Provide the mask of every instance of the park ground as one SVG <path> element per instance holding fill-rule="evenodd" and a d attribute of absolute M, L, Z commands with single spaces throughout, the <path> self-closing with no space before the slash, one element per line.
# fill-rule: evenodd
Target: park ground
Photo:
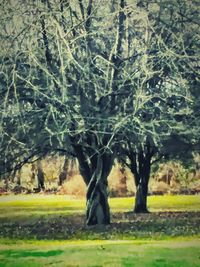
<path fill-rule="evenodd" d="M 85 205 L 85 200 L 70 199 L 68 196 L 45 195 L 8 195 L 10 196 L 0 196 L 0 266 L 20 267 L 27 266 L 35 267 L 46 266 L 133 266 L 141 267 L 144 266 L 155 267 L 159 266 L 190 267 L 200 267 L 200 195 L 188 196 L 150 196 L 148 199 L 149 209 L 152 213 L 137 215 L 132 213 L 134 198 L 110 198 L 111 216 L 112 221 L 111 225 L 104 227 L 89 227 L 85 226 L 85 217 L 84 213 Z"/>

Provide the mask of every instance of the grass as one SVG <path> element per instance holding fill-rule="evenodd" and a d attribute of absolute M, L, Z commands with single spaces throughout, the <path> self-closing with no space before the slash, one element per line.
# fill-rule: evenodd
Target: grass
<path fill-rule="evenodd" d="M 85 214 L 85 200 L 70 199 L 65 196 L 51 195 L 14 195 L 10 196 L 0 196 L 0 219 L 9 220 L 28 220 L 40 217 L 46 217 L 50 215 L 57 216 L 64 215 L 81 214 Z M 167 195 L 165 196 L 152 196 L 148 197 L 148 202 L 149 210 L 154 212 L 167 211 L 194 211 L 200 211 L 200 198 L 198 195 L 190 196 L 171 196 Z M 122 212 L 131 211 L 133 208 L 134 198 L 131 197 L 127 198 L 113 198 L 109 200 L 112 213 L 118 212 Z"/>
<path fill-rule="evenodd" d="M 200 211 L 200 196 L 196 195 L 178 195 L 174 196 L 170 195 L 165 195 L 163 196 L 149 196 L 148 199 L 148 206 L 149 210 L 153 212 L 170 211 Z M 129 211 L 133 209 L 134 198 L 113 198 L 111 199 L 110 200 L 110 204 L 111 208 L 114 212 L 117 211 Z"/>
<path fill-rule="evenodd" d="M 121 241 L 119 240 L 114 242 L 106 241 L 62 242 L 44 242 L 40 245 L 38 242 L 30 244 L 14 244 L 10 246 L 5 245 L 0 247 L 0 266 L 20 267 L 27 266 L 31 267 L 54 266 L 97 266 L 107 266 L 111 267 L 124 266 L 134 266 L 141 267 L 146 266 L 151 267 L 164 266 L 168 267 L 172 266 L 177 267 L 196 267 L 200 266 L 200 256 L 199 254 L 200 240 L 172 242 L 168 241 L 157 242 L 153 241 L 145 242 Z"/>
<path fill-rule="evenodd" d="M 14 195 L 0 197 L 0 234 L 2 238 L 0 240 L 0 266 L 21 267 L 26 266 L 30 267 L 51 266 L 109 266 L 114 267 L 121 266 L 174 267 L 195 267 L 200 266 L 200 196 L 150 196 L 148 199 L 149 210 L 153 213 L 140 215 L 129 213 L 133 207 L 134 198 L 116 198 L 110 199 L 110 204 L 112 215 L 112 225 L 104 228 L 88 228 L 84 226 L 85 200 L 80 200 L 70 199 L 65 196 L 49 195 Z"/>

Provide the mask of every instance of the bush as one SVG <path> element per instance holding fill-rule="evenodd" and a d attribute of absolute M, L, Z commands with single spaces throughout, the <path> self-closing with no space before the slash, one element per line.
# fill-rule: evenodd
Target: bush
<path fill-rule="evenodd" d="M 170 189 L 169 184 L 168 186 L 165 182 L 161 181 L 162 182 L 158 182 L 153 186 L 152 186 L 151 190 L 151 194 L 156 195 L 160 195 L 167 194 L 169 191 L 169 187 Z"/>
<path fill-rule="evenodd" d="M 74 175 L 71 179 L 63 183 L 63 185 L 58 189 L 58 193 L 56 194 L 63 194 L 70 195 L 76 197 L 85 197 L 86 193 L 86 186 L 81 175 Z"/>

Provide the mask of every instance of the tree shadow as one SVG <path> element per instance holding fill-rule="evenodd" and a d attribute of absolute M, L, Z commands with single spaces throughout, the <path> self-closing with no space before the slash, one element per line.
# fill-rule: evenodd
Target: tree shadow
<path fill-rule="evenodd" d="M 61 255 L 64 251 L 62 250 L 57 250 L 41 251 L 27 250 L 29 251 L 19 250 L 2 250 L 4 251 L 0 251 L 0 255 L 6 257 L 13 258 L 17 258 L 34 257 L 53 257 Z"/>

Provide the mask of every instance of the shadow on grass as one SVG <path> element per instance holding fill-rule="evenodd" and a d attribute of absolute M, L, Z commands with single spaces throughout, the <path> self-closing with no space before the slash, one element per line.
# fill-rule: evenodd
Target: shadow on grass
<path fill-rule="evenodd" d="M 34 257 L 52 257 L 61 255 L 64 251 L 63 250 L 59 250 L 41 251 L 37 251 L 29 250 L 31 251 L 17 250 L 3 250 L 5 251 L 1 251 L 0 254 L 2 256 L 12 258 L 17 258 Z"/>
<path fill-rule="evenodd" d="M 101 239 L 148 238 L 160 238 L 162 239 L 166 237 L 177 236 L 191 236 L 200 234 L 200 212 L 191 211 L 193 212 L 177 212 L 165 211 L 167 212 L 162 212 L 143 214 L 136 214 L 132 212 L 118 213 L 112 214 L 112 221 L 111 225 L 105 226 L 86 227 L 84 224 L 85 219 L 85 215 L 57 216 L 51 216 L 36 218 L 33 222 L 31 217 L 25 221 L 15 221 L 5 222 L 0 219 L 1 228 L 0 229 L 0 237 L 4 238 L 25 239 L 68 239 L 88 240 Z"/>

